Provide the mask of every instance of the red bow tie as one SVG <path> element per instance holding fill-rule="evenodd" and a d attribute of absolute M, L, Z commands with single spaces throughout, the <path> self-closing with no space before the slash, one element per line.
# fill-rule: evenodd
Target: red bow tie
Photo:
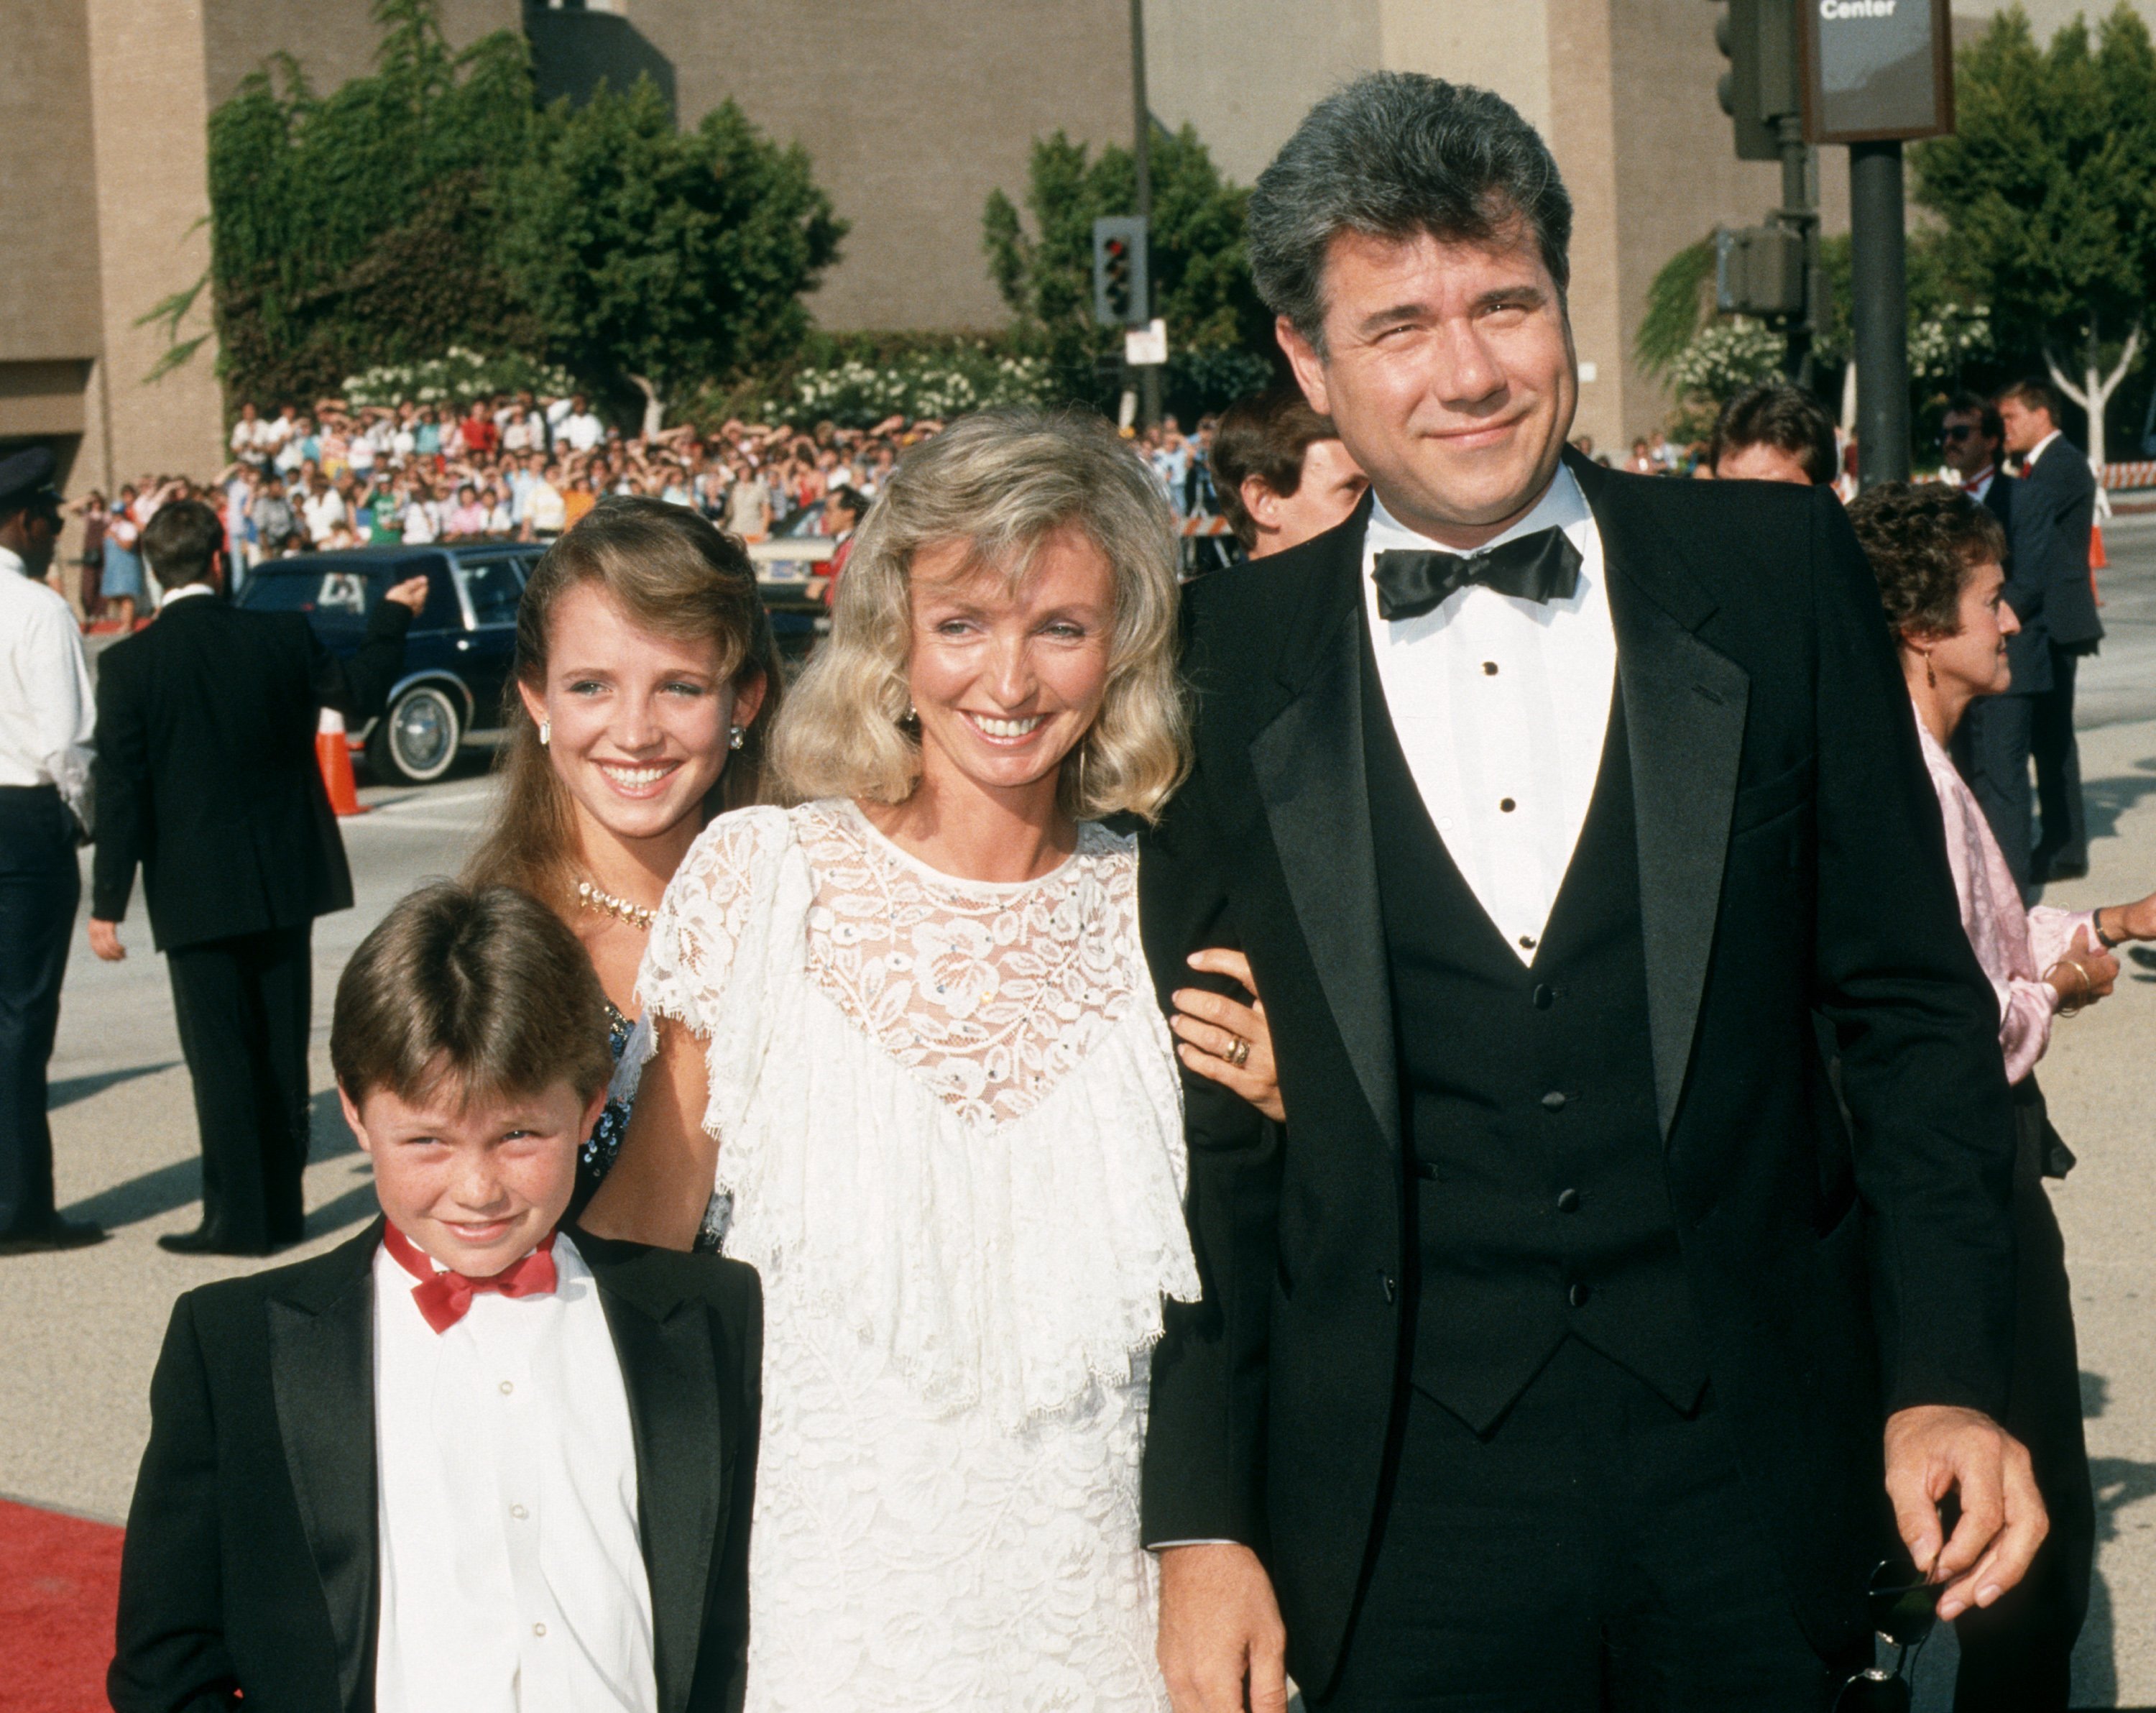
<path fill-rule="evenodd" d="M 490 1290 L 513 1298 L 552 1293 L 557 1286 L 557 1267 L 551 1253 L 556 1235 L 550 1232 L 541 1245 L 517 1263 L 494 1276 L 474 1278 L 450 1270 L 436 1272 L 429 1258 L 391 1223 L 384 1222 L 382 1241 L 385 1248 L 418 1283 L 411 1293 L 422 1316 L 437 1334 L 444 1333 L 466 1314 L 476 1294 Z"/>

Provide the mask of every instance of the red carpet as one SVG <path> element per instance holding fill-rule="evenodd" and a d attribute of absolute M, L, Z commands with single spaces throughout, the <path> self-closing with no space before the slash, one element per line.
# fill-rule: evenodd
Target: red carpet
<path fill-rule="evenodd" d="M 5 1679 L 0 1681 L 0 1707 L 7 1713 L 99 1713 L 108 1707 L 104 1691 L 105 1669 L 111 1656 L 123 1530 L 118 1527 L 0 1500 L 0 1646 Z"/>

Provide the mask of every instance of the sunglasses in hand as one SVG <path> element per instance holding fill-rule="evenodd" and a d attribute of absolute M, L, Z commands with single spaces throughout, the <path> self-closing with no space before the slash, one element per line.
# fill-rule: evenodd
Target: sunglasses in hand
<path fill-rule="evenodd" d="M 1910 1674 L 1937 1621 L 1937 1604 L 1944 1585 L 1923 1580 L 1907 1561 L 1886 1560 L 1876 1566 L 1867 1586 L 1866 1603 L 1869 1623 L 1879 1639 L 1899 1651 L 1891 1669 L 1875 1665 L 1851 1677 L 1843 1685 L 1833 1705 L 1833 1713 L 1911 1713 L 1912 1693 Z"/>

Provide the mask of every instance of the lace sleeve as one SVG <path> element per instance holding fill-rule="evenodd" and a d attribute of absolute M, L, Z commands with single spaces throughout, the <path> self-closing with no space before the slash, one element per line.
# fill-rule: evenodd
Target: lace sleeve
<path fill-rule="evenodd" d="M 706 1039 L 713 1034 L 741 942 L 759 894 L 768 896 L 772 875 L 787 836 L 783 810 L 750 809 L 721 816 L 702 832 L 669 884 L 650 931 L 636 987 L 644 1020 L 655 1016 L 674 1018 Z"/>

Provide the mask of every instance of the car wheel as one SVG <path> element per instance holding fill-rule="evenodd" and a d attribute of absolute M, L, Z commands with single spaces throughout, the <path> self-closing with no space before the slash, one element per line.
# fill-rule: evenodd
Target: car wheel
<path fill-rule="evenodd" d="M 455 702 L 443 687 L 422 684 L 406 691 L 393 702 L 368 744 L 369 759 L 377 771 L 408 784 L 426 784 L 443 777 L 456 760 L 462 737 L 463 718 Z"/>

